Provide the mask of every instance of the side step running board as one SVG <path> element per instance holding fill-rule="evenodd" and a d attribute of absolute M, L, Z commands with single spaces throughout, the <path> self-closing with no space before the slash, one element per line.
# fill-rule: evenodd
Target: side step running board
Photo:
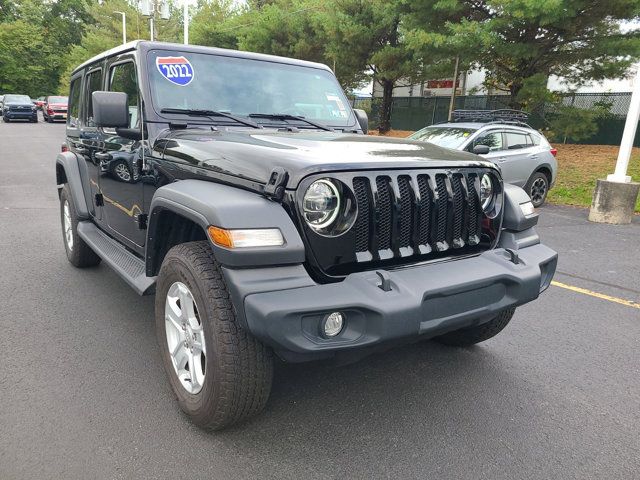
<path fill-rule="evenodd" d="M 147 277 L 144 261 L 129 251 L 124 247 L 101 230 L 91 222 L 87 221 L 82 221 L 78 223 L 78 234 L 94 251 L 105 262 L 131 286 L 138 294 L 143 295 L 154 293 L 155 287 L 156 277 Z"/>

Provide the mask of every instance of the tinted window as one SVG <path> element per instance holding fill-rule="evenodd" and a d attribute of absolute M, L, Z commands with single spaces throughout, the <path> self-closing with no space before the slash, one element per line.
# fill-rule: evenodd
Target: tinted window
<path fill-rule="evenodd" d="M 81 78 L 79 77 L 71 81 L 67 121 L 69 126 L 77 127 L 79 123 L 80 99 Z"/>
<path fill-rule="evenodd" d="M 448 127 L 427 127 L 411 135 L 409 138 L 416 140 L 425 141 L 443 147 L 455 149 L 459 148 L 475 130 L 470 128 Z"/>
<path fill-rule="evenodd" d="M 485 145 L 490 147 L 490 151 L 496 151 L 504 149 L 503 141 L 503 137 L 501 132 L 490 132 L 473 141 L 473 146 L 480 145 Z"/>
<path fill-rule="evenodd" d="M 129 127 L 131 128 L 138 125 L 138 87 L 135 66 L 131 61 L 127 63 L 120 64 L 113 67 L 110 72 L 109 91 L 125 92 L 128 96 L 129 114 Z"/>
<path fill-rule="evenodd" d="M 101 70 L 96 71 L 92 72 L 87 76 L 85 101 L 86 107 L 86 126 L 95 126 L 93 119 L 93 115 L 92 94 L 94 91 L 98 91 L 102 90 L 101 86 L 101 82 L 102 74 Z"/>
<path fill-rule="evenodd" d="M 509 150 L 515 149 L 519 149 L 534 145 L 532 141 L 528 134 L 516 132 L 505 132 L 507 145 Z"/>

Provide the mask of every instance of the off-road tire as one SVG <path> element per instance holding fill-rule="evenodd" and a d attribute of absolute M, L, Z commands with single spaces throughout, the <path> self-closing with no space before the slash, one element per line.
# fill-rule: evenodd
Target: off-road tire
<path fill-rule="evenodd" d="M 181 244 L 170 249 L 163 261 L 157 280 L 155 308 L 157 341 L 160 347 L 163 364 L 172 388 L 180 406 L 196 425 L 209 430 L 219 430 L 242 421 L 258 413 L 264 408 L 270 393 L 273 374 L 273 358 L 271 350 L 256 339 L 238 323 L 220 267 L 215 259 L 210 245 L 205 240 Z M 174 282 L 183 282 L 191 292 L 196 303 L 206 342 L 205 376 L 202 388 L 197 394 L 191 394 L 182 386 L 173 366 L 168 348 L 165 327 L 165 303 L 168 290 Z"/>
<path fill-rule="evenodd" d="M 530 197 L 535 208 L 542 206 L 546 200 L 549 191 L 550 185 L 550 181 L 548 177 L 545 173 L 538 171 L 533 174 L 527 183 L 525 187 L 525 191 Z M 544 181 L 544 193 L 541 197 L 537 196 L 534 199 L 534 194 L 533 190 L 535 183 L 540 181 Z"/>
<path fill-rule="evenodd" d="M 68 185 L 65 184 L 60 193 L 60 212 L 63 240 L 67 257 L 71 264 L 79 268 L 83 268 L 95 266 L 99 264 L 101 259 L 82 239 L 78 234 L 77 227 L 79 222 L 77 212 Z M 71 227 L 73 238 L 73 247 L 70 249 L 65 238 L 64 205 L 66 200 L 68 201 L 71 220 Z"/>
<path fill-rule="evenodd" d="M 510 321 L 515 311 L 515 307 L 501 312 L 491 320 L 485 323 L 476 326 L 453 331 L 434 338 L 433 340 L 446 345 L 460 347 L 470 346 L 489 339 L 493 337 L 502 331 Z"/>

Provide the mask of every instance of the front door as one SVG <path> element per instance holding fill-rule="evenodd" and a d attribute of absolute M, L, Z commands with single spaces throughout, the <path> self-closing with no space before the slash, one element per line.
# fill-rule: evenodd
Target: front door
<path fill-rule="evenodd" d="M 504 181 L 508 183 L 522 187 L 526 184 L 532 172 L 533 165 L 537 162 L 537 150 L 532 141 L 531 137 L 526 132 L 511 130 L 504 131 L 505 144 L 506 148 L 498 158 L 498 163 L 502 169 Z"/>
<path fill-rule="evenodd" d="M 142 145 L 139 139 L 132 138 L 131 132 L 141 132 L 141 124 L 139 115 L 140 105 L 135 64 L 132 59 L 123 61 L 119 58 L 118 63 L 112 64 L 108 67 L 106 90 L 126 93 L 128 97 L 129 113 L 129 126 L 125 129 L 104 129 L 103 135 L 101 172 L 100 186 L 104 199 L 104 214 L 106 223 L 111 233 L 123 240 L 136 250 L 140 252 L 145 243 L 144 216 L 143 187 L 141 181 Z"/>

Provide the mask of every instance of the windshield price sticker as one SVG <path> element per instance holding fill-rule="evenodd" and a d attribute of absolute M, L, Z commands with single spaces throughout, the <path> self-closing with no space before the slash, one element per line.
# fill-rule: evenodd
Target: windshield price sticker
<path fill-rule="evenodd" d="M 177 85 L 182 86 L 186 86 L 193 80 L 194 72 L 192 65 L 183 55 L 179 57 L 156 57 L 156 65 L 158 70 L 164 78 Z"/>

